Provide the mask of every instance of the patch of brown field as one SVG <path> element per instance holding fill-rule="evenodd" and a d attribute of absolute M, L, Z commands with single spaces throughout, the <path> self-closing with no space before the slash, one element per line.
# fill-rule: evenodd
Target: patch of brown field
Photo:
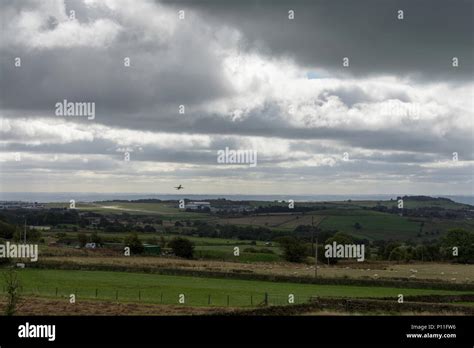
<path fill-rule="evenodd" d="M 130 267 L 163 268 L 172 268 L 194 270 L 218 271 L 293 276 L 314 276 L 314 265 L 283 262 L 269 263 L 245 263 L 202 260 L 188 260 L 166 257 L 147 257 L 83 256 L 62 256 L 46 257 L 42 256 L 43 261 L 52 261 L 82 265 L 118 265 Z M 417 263 L 401 264 L 371 261 L 362 263 L 354 262 L 341 262 L 336 266 L 318 265 L 318 276 L 330 278 L 341 278 L 345 277 L 352 278 L 364 278 L 368 279 L 387 278 L 425 279 L 449 281 L 455 283 L 469 283 L 474 281 L 474 265 L 439 263 Z"/>
<path fill-rule="evenodd" d="M 265 227 L 265 226 L 272 227 L 276 227 L 289 222 L 295 220 L 300 217 L 299 215 L 285 214 L 270 214 L 268 215 L 259 215 L 242 217 L 222 219 L 218 222 L 221 224 L 245 225 L 249 225 Z"/>
<path fill-rule="evenodd" d="M 113 256 L 118 257 L 123 255 L 123 251 L 119 250 L 115 250 L 104 248 L 92 249 L 80 248 L 82 249 L 68 247 L 54 246 L 45 246 L 40 249 L 40 255 L 44 256 L 53 257 L 55 256 L 62 257 L 60 256 L 69 257 L 77 256 L 82 257 L 102 257 L 100 256 L 108 257 Z"/>
<path fill-rule="evenodd" d="M 82 316 L 91 315 L 95 316 L 106 315 L 116 316 L 135 315 L 179 316 L 188 315 L 205 315 L 205 314 L 229 312 L 236 311 L 232 308 L 222 307 L 214 307 L 210 308 L 204 307 L 165 305 L 137 303 L 124 303 L 109 301 L 81 300 L 71 305 L 68 300 L 50 299 L 35 297 L 29 297 L 27 298 L 22 298 L 15 315 L 46 315 L 50 316 L 63 315 L 70 316 L 77 315 Z M 0 307 L 1 315 L 3 315 L 6 302 L 5 299 L 0 299 Z"/>
<path fill-rule="evenodd" d="M 310 215 L 299 213 L 271 213 L 267 214 L 262 214 L 240 217 L 222 218 L 216 222 L 220 224 L 249 225 L 265 227 L 276 227 L 293 229 L 300 225 L 310 225 L 314 223 L 316 227 L 325 217 L 321 215 Z"/>
<path fill-rule="evenodd" d="M 288 228 L 294 229 L 300 225 L 309 225 L 314 224 L 314 226 L 317 226 L 324 220 L 325 216 L 319 215 L 303 215 L 298 217 L 298 218 L 280 225 L 279 227 Z"/>

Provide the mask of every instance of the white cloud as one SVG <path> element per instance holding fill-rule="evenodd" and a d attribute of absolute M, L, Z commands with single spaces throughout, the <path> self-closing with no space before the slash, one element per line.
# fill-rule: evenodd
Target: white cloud
<path fill-rule="evenodd" d="M 13 16 L 5 25 L 3 37 L 7 38 L 3 45 L 24 46 L 29 49 L 46 49 L 80 47 L 102 47 L 110 45 L 122 29 L 120 25 L 109 18 L 99 19 L 89 23 L 81 22 L 76 18 L 70 18 L 70 14 L 66 12 L 64 1 L 55 0 L 57 1 L 41 1 L 35 2 L 36 6 L 32 9 L 24 10 L 17 12 L 12 11 L 7 12 Z"/>

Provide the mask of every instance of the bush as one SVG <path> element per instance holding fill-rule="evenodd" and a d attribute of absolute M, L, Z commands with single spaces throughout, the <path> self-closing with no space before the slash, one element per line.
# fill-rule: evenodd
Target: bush
<path fill-rule="evenodd" d="M 146 232 L 156 232 L 156 230 L 153 226 L 149 225 L 145 225 L 143 229 L 145 233 Z"/>
<path fill-rule="evenodd" d="M 166 246 L 166 241 L 164 237 L 162 236 L 160 236 L 160 242 L 159 244 L 163 250 Z"/>
<path fill-rule="evenodd" d="M 77 236 L 77 237 L 79 244 L 80 247 L 84 247 L 86 244 L 88 239 L 86 235 L 87 234 L 81 233 L 80 232 Z"/>
<path fill-rule="evenodd" d="M 135 233 L 126 237 L 124 241 L 126 246 L 130 248 L 131 253 L 136 254 L 140 254 L 144 252 L 144 247 L 137 234 Z"/>
<path fill-rule="evenodd" d="M 318 247 L 318 261 L 320 261 L 326 264 L 330 264 L 332 265 L 337 264 L 338 259 L 333 257 L 329 258 L 326 258 L 325 253 L 325 245 L 323 244 L 324 245 L 319 244 Z"/>
<path fill-rule="evenodd" d="M 32 229 L 28 229 L 26 232 L 26 238 L 28 242 L 36 242 L 40 240 L 42 235 L 40 231 L 38 230 Z M 24 235 L 24 230 L 22 229 L 17 229 L 13 237 L 14 241 L 18 242 L 23 241 L 24 241 L 25 236 Z"/>
<path fill-rule="evenodd" d="M 2 221 L 0 221 L 0 236 L 1 238 L 10 239 L 12 238 L 15 232 L 16 228 L 15 226 Z"/>
<path fill-rule="evenodd" d="M 4 279 L 6 287 L 7 298 L 7 302 L 5 310 L 5 316 L 11 316 L 15 314 L 20 297 L 19 290 L 20 292 L 20 282 L 18 278 L 17 272 L 11 269 L 4 274 Z"/>
<path fill-rule="evenodd" d="M 193 256 L 194 251 L 194 247 L 193 243 L 189 240 L 185 238 L 178 237 L 174 237 L 169 243 L 168 241 L 168 245 L 173 251 L 173 252 L 176 256 L 191 259 Z"/>
<path fill-rule="evenodd" d="M 474 233 L 459 228 L 450 230 L 442 240 L 442 245 L 445 250 L 446 256 L 451 260 L 461 263 L 474 263 Z M 453 250 L 454 246 L 458 248 L 458 256 L 453 255 Z"/>
<path fill-rule="evenodd" d="M 281 237 L 276 240 L 280 245 L 283 250 L 285 260 L 298 263 L 304 262 L 306 258 L 307 250 L 307 246 L 303 243 L 297 239 L 293 237 Z"/>
<path fill-rule="evenodd" d="M 255 253 L 261 253 L 274 254 L 274 251 L 270 249 L 266 248 L 255 248 L 251 247 L 243 250 L 244 252 Z"/>
<path fill-rule="evenodd" d="M 154 245 L 158 245 L 158 239 L 156 237 L 153 237 L 149 238 L 145 241 L 149 244 Z"/>
<path fill-rule="evenodd" d="M 102 240 L 100 236 L 96 233 L 98 232 L 93 232 L 90 237 L 90 241 L 95 244 L 98 245 L 102 244 Z"/>
<path fill-rule="evenodd" d="M 398 261 L 398 262 L 403 260 L 406 259 L 406 250 L 401 246 L 400 246 L 393 249 L 392 250 L 389 256 L 389 260 L 392 261 Z"/>

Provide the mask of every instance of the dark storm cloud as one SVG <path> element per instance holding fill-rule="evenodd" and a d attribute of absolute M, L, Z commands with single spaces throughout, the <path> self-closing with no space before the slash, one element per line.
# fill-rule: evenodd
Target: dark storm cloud
<path fill-rule="evenodd" d="M 209 0 L 207 1 L 178 1 L 178 5 L 198 11 L 212 21 L 219 23 L 225 23 L 242 31 L 244 35 L 242 49 L 253 49 L 257 44 L 262 47 L 261 51 L 269 55 L 285 55 L 294 58 L 303 66 L 326 69 L 335 75 L 352 74 L 357 76 L 394 74 L 400 76 L 410 76 L 427 81 L 450 80 L 472 80 L 474 59 L 472 46 L 474 46 L 472 17 L 474 2 L 467 0 L 454 1 L 436 0 L 388 0 L 384 1 L 376 0 L 326 0 L 266 1 L 246 0 L 235 2 Z M 350 57 L 350 69 L 342 68 L 342 57 Z M 454 56 L 460 59 L 460 67 L 452 69 L 451 60 Z M 288 20 L 288 10 L 295 10 L 295 20 Z M 397 20 L 397 10 L 404 10 L 404 20 Z"/>
<path fill-rule="evenodd" d="M 35 54 L 25 52 L 11 51 L 3 55 L 0 63 L 2 96 L 0 100 L 0 106 L 5 109 L 15 109 L 35 111 L 47 115 L 54 116 L 55 104 L 64 99 L 71 101 L 92 101 L 96 103 L 98 113 L 115 113 L 132 114 L 144 109 L 149 112 L 158 105 L 169 113 L 172 107 L 174 114 L 180 104 L 191 104 L 225 96 L 229 89 L 221 79 L 216 68 L 219 64 L 216 60 L 211 68 L 210 63 L 215 59 L 207 54 L 188 47 L 191 51 L 180 55 L 182 60 L 169 61 L 165 54 L 159 51 L 154 54 L 141 52 L 135 55 L 136 50 L 130 50 L 122 47 L 107 50 L 90 48 L 86 50 L 79 48 L 59 49 L 35 52 Z M 13 61 L 16 56 L 22 57 L 22 69 L 14 68 Z M 128 68 L 123 67 L 123 57 L 131 57 L 132 66 Z M 194 64 L 188 64 L 185 56 L 193 52 Z M 206 62 L 199 67 L 199 61 Z M 207 88 L 199 88 L 203 84 Z"/>

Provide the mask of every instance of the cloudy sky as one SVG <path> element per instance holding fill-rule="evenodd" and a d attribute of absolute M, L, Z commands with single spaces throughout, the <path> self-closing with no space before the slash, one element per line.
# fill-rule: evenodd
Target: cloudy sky
<path fill-rule="evenodd" d="M 354 194 L 395 193 L 422 194 L 473 194 L 474 149 L 473 144 L 473 1 L 364 1 L 221 1 L 55 0 L 33 1 L 1 0 L 0 52 L 0 192 L 116 192 L 171 193 L 181 183 L 187 193 L 232 194 Z M 226 149 L 257 151 L 258 165 L 217 163 L 217 151 Z M 95 118 L 56 115 L 56 103 L 64 101 L 95 103 Z"/>

